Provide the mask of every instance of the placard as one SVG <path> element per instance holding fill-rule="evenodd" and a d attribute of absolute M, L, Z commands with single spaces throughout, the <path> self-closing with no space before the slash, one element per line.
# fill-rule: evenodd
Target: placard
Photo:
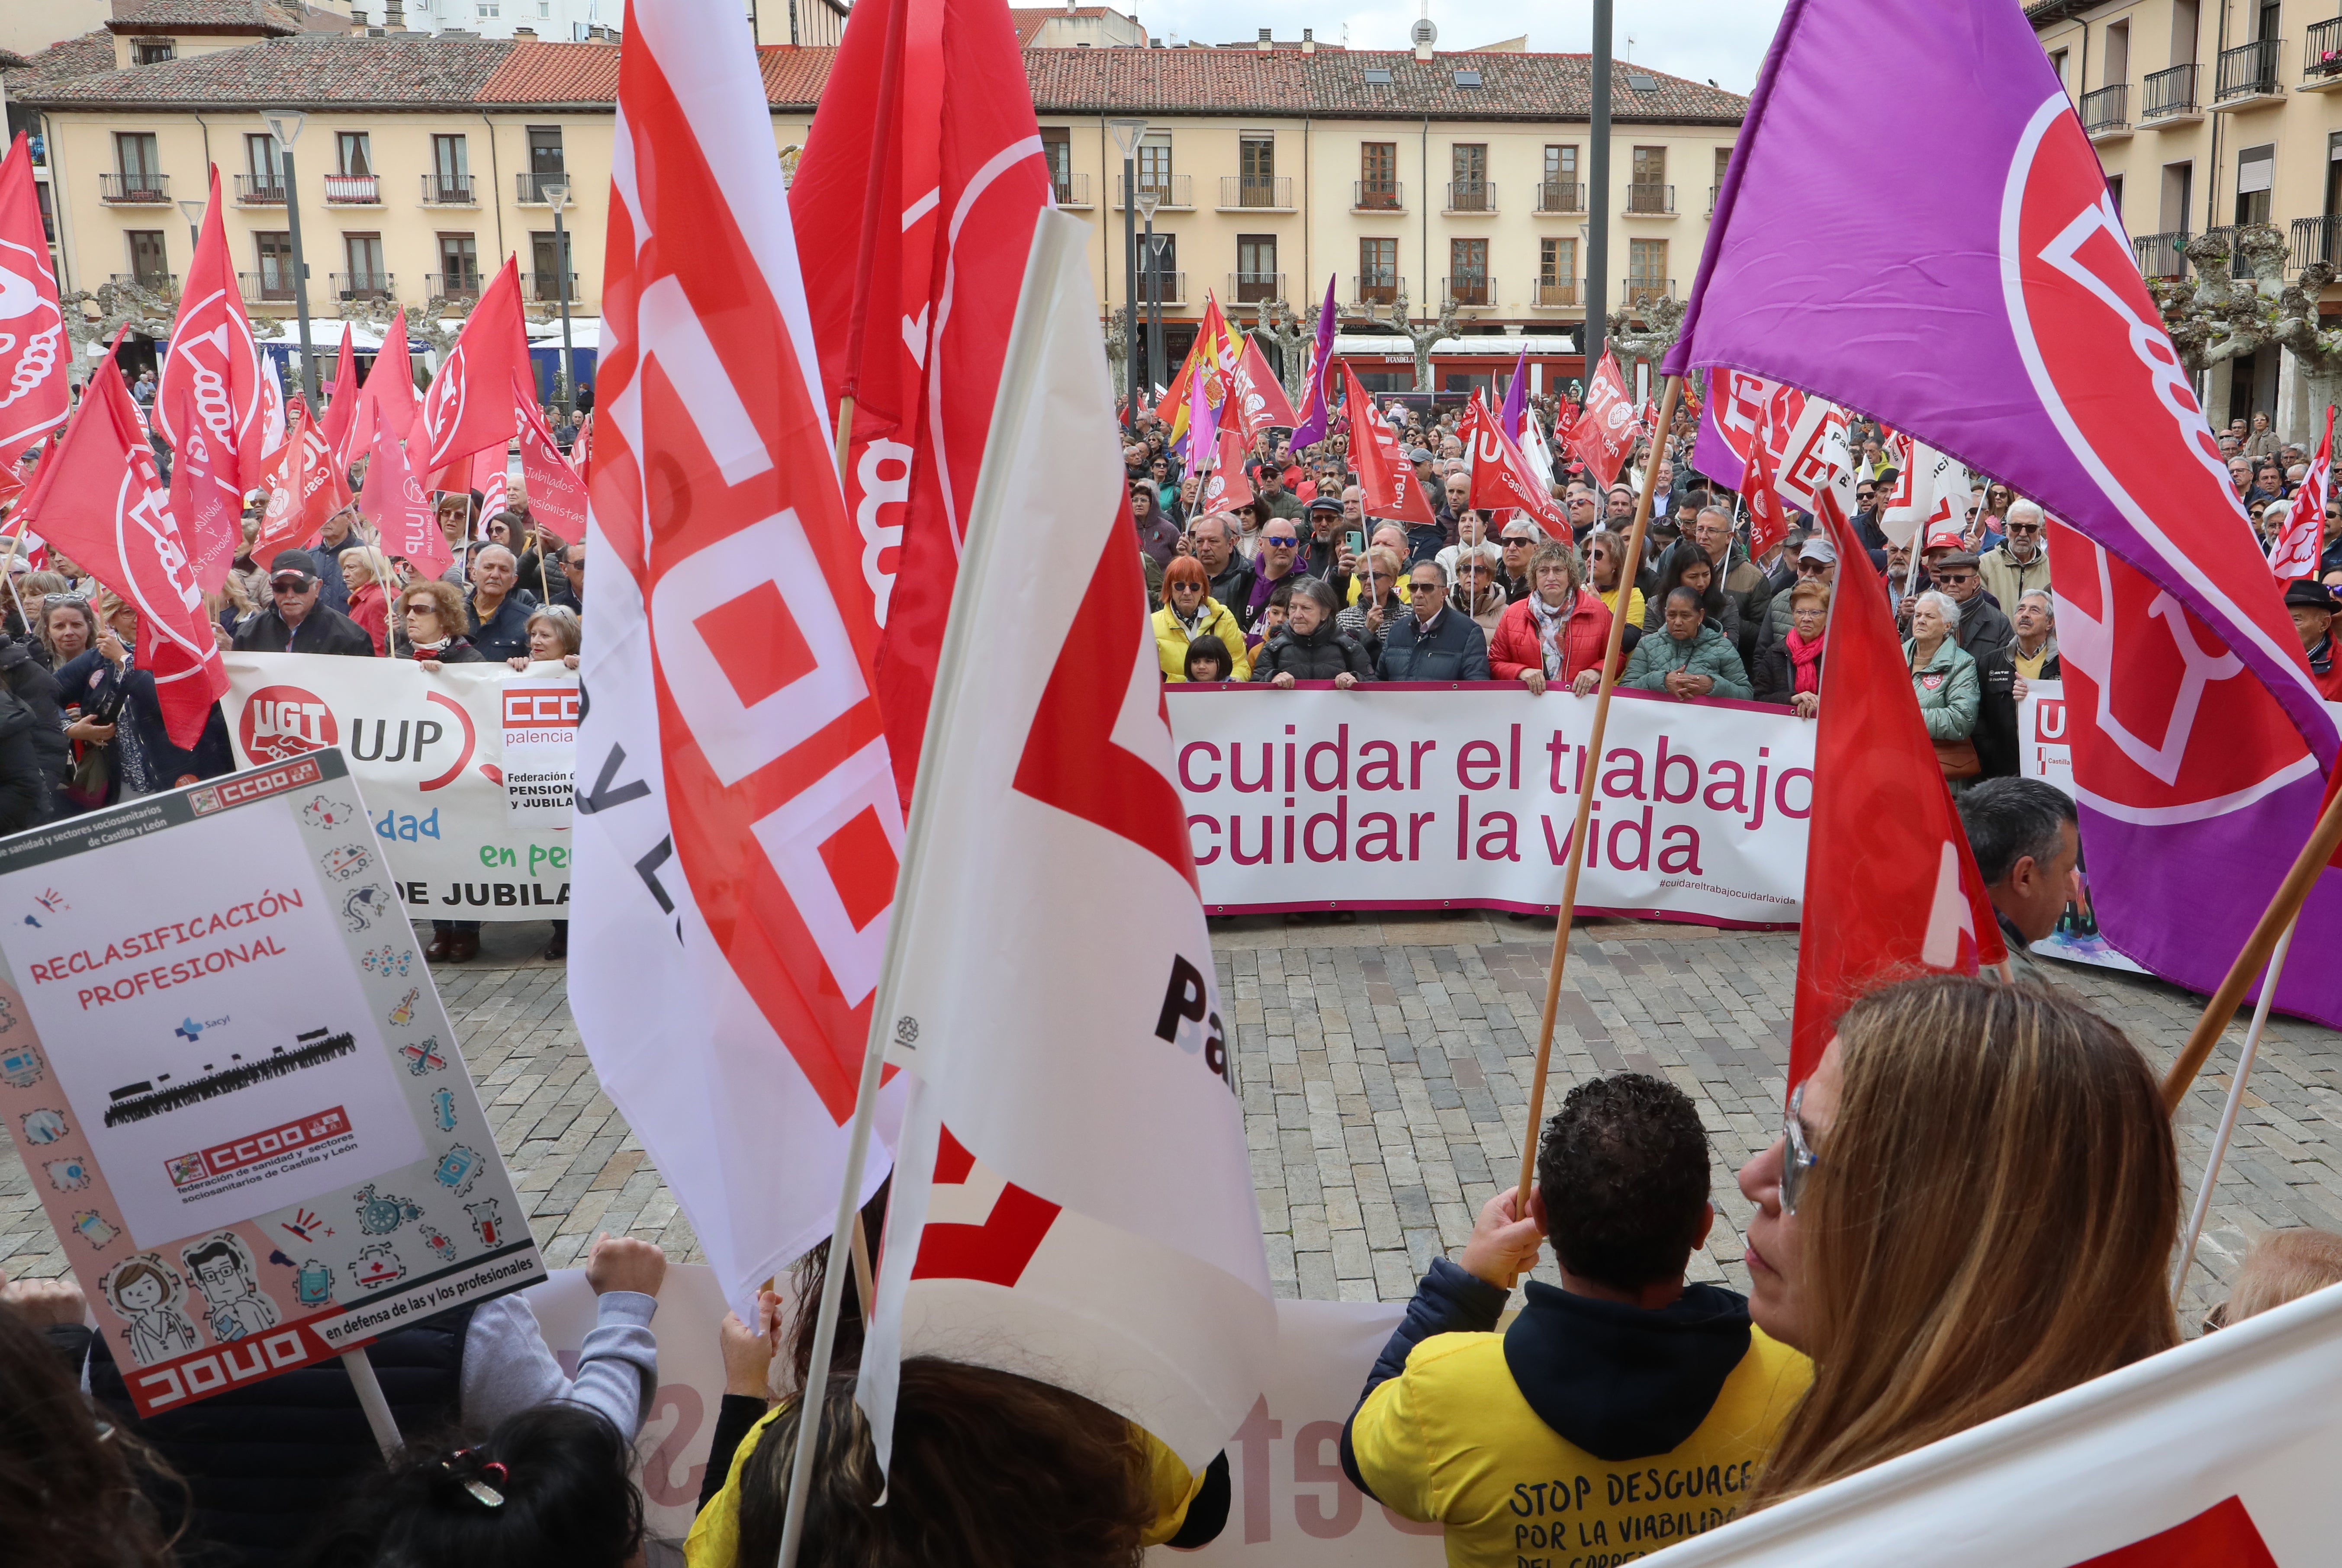
<path fill-rule="evenodd" d="M 337 1353 L 410 1320 L 537 1282 L 545 1270 L 408 920 L 396 903 L 358 790 L 337 750 L 138 799 L 0 842 L 0 1110 L 143 1414 Z"/>

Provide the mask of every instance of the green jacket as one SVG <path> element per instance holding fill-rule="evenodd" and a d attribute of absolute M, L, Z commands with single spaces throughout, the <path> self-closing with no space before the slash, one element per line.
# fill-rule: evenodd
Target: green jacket
<path fill-rule="evenodd" d="M 1695 638 L 1681 643 L 1669 634 L 1663 623 L 1657 631 L 1645 634 L 1637 643 L 1626 669 L 1622 684 L 1639 689 L 1663 693 L 1666 675 L 1679 669 L 1710 676 L 1715 684 L 1709 695 L 1748 700 L 1754 692 L 1736 648 L 1713 625 L 1704 622 Z M 1971 674 L 1971 717 L 1974 710 L 1973 678 Z"/>
<path fill-rule="evenodd" d="M 1915 643 L 1906 641 L 1904 648 L 1918 704 L 1932 740 L 1954 741 L 1970 738 L 1975 729 L 1979 710 L 1980 689 L 1975 659 L 1947 635 L 1927 665 L 1915 665 Z"/>

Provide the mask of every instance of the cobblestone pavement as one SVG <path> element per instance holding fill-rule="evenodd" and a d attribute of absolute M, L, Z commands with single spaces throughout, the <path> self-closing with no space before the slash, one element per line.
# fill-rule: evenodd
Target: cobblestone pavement
<path fill-rule="evenodd" d="M 1460 1246 L 1481 1202 L 1516 1177 L 1553 923 L 1458 914 L 1350 924 L 1252 916 L 1214 923 L 1221 989 L 1236 1030 L 1238 1073 L 1272 1274 L 1280 1293 L 1316 1299 L 1404 1299 L 1434 1254 Z M 1694 1275 L 1746 1287 L 1740 1230 L 1748 1214 L 1730 1174 L 1775 1135 L 1781 1102 L 1796 955 L 1794 935 L 1596 920 L 1574 932 L 1556 1035 L 1549 1106 L 1579 1077 L 1626 1068 L 1665 1074 L 1695 1095 L 1716 1144 L 1718 1222 Z M 679 1262 L 700 1256 L 691 1229 L 592 1073 L 567 1008 L 563 966 L 537 959 L 545 927 L 488 925 L 481 962 L 433 972 L 548 1261 L 564 1267 L 602 1230 L 657 1240 Z M 2277 1020 L 2257 1065 L 2187 1295 L 2189 1322 L 2217 1299 L 2250 1237 L 2269 1227 L 2307 1224 L 2342 1231 L 2342 1036 L 2311 1024 Z M 2161 1068 L 2186 1036 L 2198 1004 L 2180 990 L 2136 976 L 2050 964 L 2054 983 L 2120 1024 Z M 65 1262 L 24 1168 L 11 1148 L 0 1152 L 0 1269 L 30 1276 L 61 1273 Z M 2180 1151 L 2191 1198 L 2242 1034 L 2239 1022 L 2180 1116 Z"/>

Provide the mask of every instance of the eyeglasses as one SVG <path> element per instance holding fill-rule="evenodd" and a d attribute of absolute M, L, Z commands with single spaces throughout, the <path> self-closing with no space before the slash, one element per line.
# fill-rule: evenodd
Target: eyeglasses
<path fill-rule="evenodd" d="M 1419 596 L 1442 591 L 1446 585 L 1437 580 L 1422 580 L 1418 579 L 1412 582 L 1411 590 L 1414 595 Z"/>
<path fill-rule="evenodd" d="M 2004 524 L 2004 532 L 2013 534 L 2028 534 L 2042 532 L 2044 526 L 2039 524 L 2007 523 Z"/>
<path fill-rule="evenodd" d="M 1816 560 L 1800 559 L 1797 564 L 1797 573 L 1802 576 L 1819 576 L 1833 564 Z"/>
<path fill-rule="evenodd" d="M 1297 544 L 1297 538 L 1293 536 L 1263 535 L 1262 542 L 1266 546 L 1282 548 L 1295 548 Z"/>
<path fill-rule="evenodd" d="M 1781 1207 L 1785 1214 L 1796 1214 L 1807 1177 L 1820 1162 L 1808 1142 L 1800 1118 L 1804 1086 L 1801 1083 L 1789 1099 L 1784 1124 L 1785 1149 L 1780 1184 Z"/>
<path fill-rule="evenodd" d="M 271 594 L 299 594 L 307 592 L 315 584 L 315 579 L 306 579 L 295 583 L 271 582 Z"/>
<path fill-rule="evenodd" d="M 1934 574 L 1935 579 L 1939 584 L 1948 587 L 1964 586 L 1976 580 L 1973 574 L 1938 571 Z"/>

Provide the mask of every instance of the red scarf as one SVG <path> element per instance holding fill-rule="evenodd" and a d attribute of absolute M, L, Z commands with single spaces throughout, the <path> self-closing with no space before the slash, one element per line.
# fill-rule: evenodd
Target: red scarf
<path fill-rule="evenodd" d="M 1786 636 L 1786 645 L 1794 667 L 1794 693 L 1818 693 L 1818 669 L 1827 634 L 1808 642 L 1792 627 Z"/>

